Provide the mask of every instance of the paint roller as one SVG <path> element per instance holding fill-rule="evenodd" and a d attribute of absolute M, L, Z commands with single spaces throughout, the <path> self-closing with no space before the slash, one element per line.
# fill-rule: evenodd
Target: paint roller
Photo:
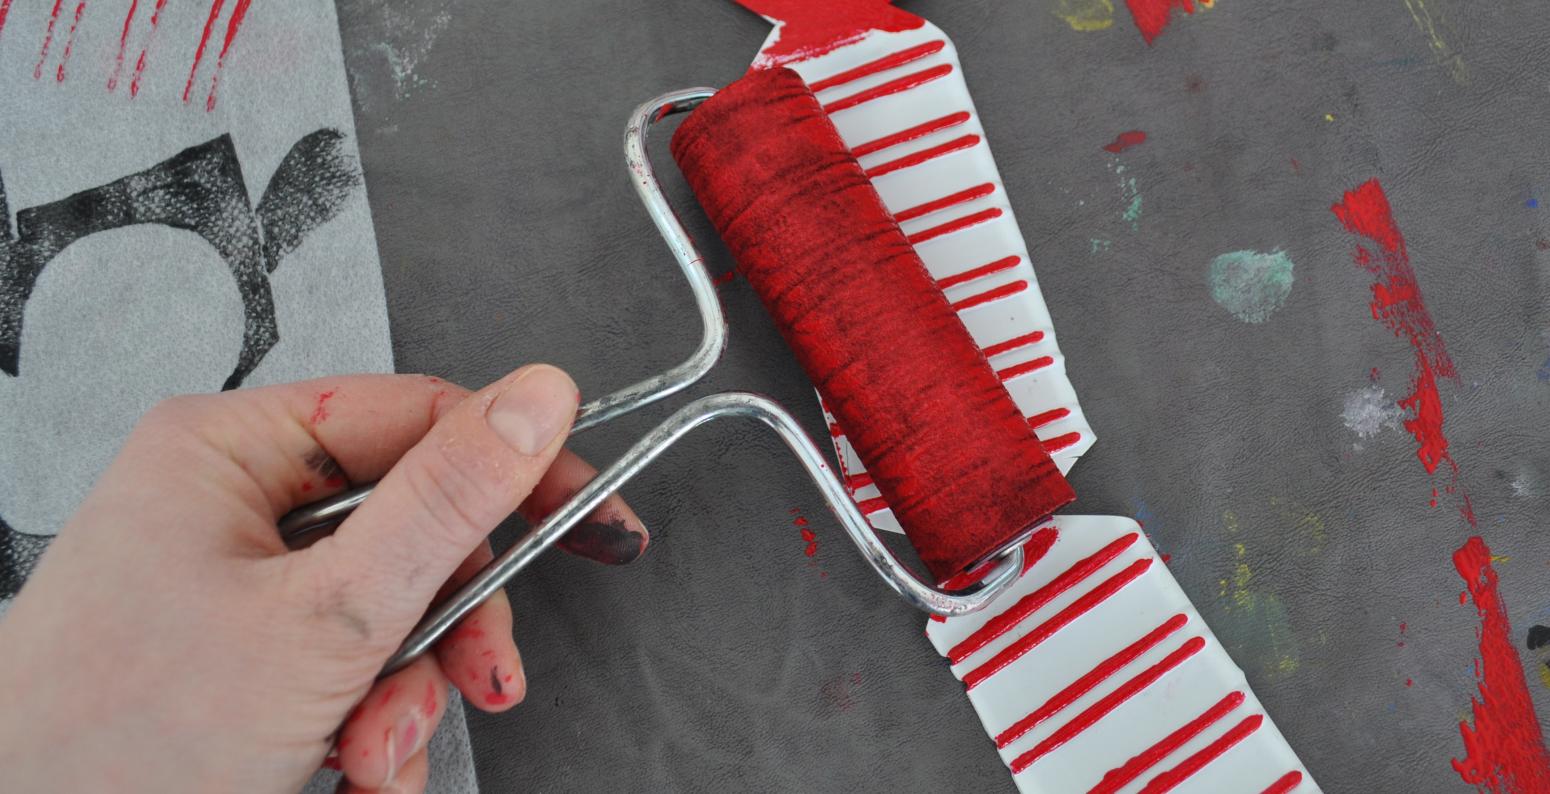
<path fill-rule="evenodd" d="M 780 435 L 815 482 L 836 518 L 878 574 L 911 605 L 945 617 L 977 611 L 1013 582 L 1022 570 L 1022 543 L 1042 520 L 1075 496 L 800 76 L 788 69 L 755 70 L 722 90 L 694 89 L 666 94 L 639 107 L 626 133 L 626 152 L 635 187 L 689 282 L 705 326 L 701 344 L 691 357 L 673 369 L 581 407 L 572 432 L 580 432 L 687 388 L 707 372 L 725 347 L 725 321 L 703 262 L 659 188 L 645 146 L 647 129 L 671 115 L 688 112 L 669 146 L 689 185 L 866 467 L 931 577 L 925 581 L 884 546 L 798 423 L 779 405 L 759 395 L 731 392 L 702 397 L 677 411 L 423 619 L 382 671 L 392 673 L 431 647 L 441 636 L 685 433 L 713 419 L 738 416 L 759 420 Z M 371 492 L 367 486 L 294 510 L 279 525 L 288 542 L 335 525 Z"/>

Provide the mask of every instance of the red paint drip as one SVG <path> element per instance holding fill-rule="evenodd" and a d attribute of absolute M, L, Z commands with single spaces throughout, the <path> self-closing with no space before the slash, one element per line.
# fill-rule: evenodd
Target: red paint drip
<path fill-rule="evenodd" d="M 213 111 L 216 104 L 216 96 L 219 79 L 224 67 L 228 54 L 244 20 L 252 0 L 237 0 L 227 26 L 222 48 L 219 55 L 214 75 L 212 75 L 210 92 L 207 97 L 206 108 L 207 112 Z"/>
<path fill-rule="evenodd" d="M 1037 414 L 1028 418 L 1028 423 L 1031 428 L 1037 429 L 1052 422 L 1066 417 L 1070 415 L 1070 410 L 1063 407 Z"/>
<path fill-rule="evenodd" d="M 864 171 L 869 178 L 875 178 L 918 165 L 954 152 L 972 148 L 982 140 L 979 135 L 969 134 L 952 140 L 873 167 Z M 898 218 L 901 222 L 907 218 Z M 992 191 L 986 191 L 985 195 Z"/>
<path fill-rule="evenodd" d="M 45 36 L 40 50 L 39 59 L 34 69 L 33 76 L 35 80 L 40 79 L 53 41 L 55 28 L 64 0 L 55 0 L 46 29 Z"/>
<path fill-rule="evenodd" d="M 963 299 L 951 304 L 951 308 L 955 311 L 962 311 L 1001 299 L 1024 291 L 1029 287 L 1028 282 L 1019 280 Z"/>
<path fill-rule="evenodd" d="M 72 23 L 67 36 L 65 45 L 60 62 L 56 70 L 56 82 L 64 82 L 66 75 L 66 66 L 72 53 L 77 31 L 86 6 L 86 0 L 80 0 L 74 12 Z"/>
<path fill-rule="evenodd" d="M 336 390 L 329 390 L 319 394 L 316 400 L 315 408 L 309 420 L 311 424 L 316 425 L 328 419 L 330 414 L 325 404 L 336 395 Z"/>
<path fill-rule="evenodd" d="M 182 96 L 182 100 L 186 105 L 190 100 L 193 86 L 201 62 L 215 24 L 223 7 L 224 0 L 212 0 L 211 8 L 202 32 L 190 71 Z"/>
<path fill-rule="evenodd" d="M 1169 23 L 1173 9 L 1180 8 L 1187 14 L 1194 14 L 1193 0 L 1126 0 L 1127 5 L 1146 43 L 1150 46 Z"/>
<path fill-rule="evenodd" d="M 1079 714 L 1030 750 L 1018 756 L 1010 765 L 1014 774 L 1020 773 L 1039 758 L 1058 748 L 1097 722 L 1127 700 L 1200 651 L 1205 645 L 1204 639 L 1198 636 L 1190 639 L 1166 657 L 1141 672 Z"/>
<path fill-rule="evenodd" d="M 971 269 L 958 274 L 940 279 L 936 283 L 939 288 L 944 290 L 1012 269 L 1021 262 L 1020 255 L 1011 255 Z M 993 354 L 986 352 L 987 357 Z M 1043 332 L 1037 332 L 1042 337 Z"/>
<path fill-rule="evenodd" d="M 940 198 L 917 205 L 895 213 L 895 220 L 901 223 L 919 218 L 946 208 L 978 199 L 992 194 L 996 190 L 993 183 L 985 183 Z"/>
<path fill-rule="evenodd" d="M 1121 789 L 1242 704 L 1246 697 L 1240 690 L 1231 693 L 1188 722 L 1124 764 L 1108 771 L 1096 787 L 1090 790 L 1088 794 L 1111 794 Z"/>
<path fill-rule="evenodd" d="M 1257 730 L 1264 723 L 1264 716 L 1257 714 L 1244 719 L 1222 736 L 1172 769 L 1161 774 L 1148 783 L 1139 794 L 1161 794 L 1174 788 Z"/>
<path fill-rule="evenodd" d="M 958 111 L 874 140 L 860 144 L 852 148 L 852 155 L 857 158 L 869 155 L 888 148 L 920 138 L 938 131 L 962 124 L 969 120 L 971 114 L 966 111 Z"/>
<path fill-rule="evenodd" d="M 131 2 L 122 27 L 121 35 L 113 70 L 110 75 L 107 85 L 109 91 L 115 91 L 123 67 L 129 38 L 138 7 L 139 0 L 131 0 Z"/>
<path fill-rule="evenodd" d="M 889 0 L 829 0 L 822 2 L 811 0 L 735 0 L 742 6 L 779 24 L 779 37 L 760 53 L 754 64 L 754 68 L 767 68 L 817 57 L 859 40 L 872 31 L 895 32 L 917 29 L 925 23 L 922 18 L 892 7 Z"/>
<path fill-rule="evenodd" d="M 136 63 L 130 86 L 131 97 L 137 96 L 146 65 L 148 51 L 152 44 L 159 24 L 162 10 L 168 0 L 158 0 L 152 14 L 149 31 L 146 36 L 145 44 L 142 49 Z"/>
<path fill-rule="evenodd" d="M 1302 782 L 1303 776 L 1302 772 L 1297 770 L 1293 770 L 1284 775 L 1263 791 L 1262 794 L 1285 794 L 1291 791 Z"/>
<path fill-rule="evenodd" d="M 1142 143 L 1147 140 L 1147 135 L 1144 131 L 1133 130 L 1121 133 L 1110 143 L 1104 146 L 1104 150 L 1117 154 Z"/>
<path fill-rule="evenodd" d="M 984 354 L 988 359 L 1011 351 L 1036 344 L 1042 340 L 1044 336 L 1043 331 L 1035 331 L 992 345 L 982 348 Z"/>
<path fill-rule="evenodd" d="M 1140 639 L 1105 660 L 1054 695 L 1050 699 L 995 737 L 998 748 L 1005 748 L 1042 722 L 1068 707 L 1078 699 L 1182 627 L 1188 622 L 1184 614 L 1176 614 Z"/>
<path fill-rule="evenodd" d="M 1017 660 L 1033 648 L 1140 576 L 1150 567 L 1151 559 L 1141 559 L 1116 574 L 1004 649 L 984 664 L 968 673 L 963 679 L 966 687 L 971 689 Z"/>
<path fill-rule="evenodd" d="M 1459 726 L 1466 757 L 1453 759 L 1452 765 L 1465 782 L 1489 791 L 1510 794 L 1550 791 L 1550 759 L 1518 656 L 1511 642 L 1511 630 L 1505 605 L 1497 590 L 1498 577 L 1491 564 L 1491 552 L 1480 536 L 1473 536 L 1453 554 L 1453 562 L 1475 604 L 1479 618 L 1477 675 L 1480 679 L 1477 696 L 1471 697 L 1474 726 L 1461 722 Z"/>
<path fill-rule="evenodd" d="M 999 208 L 990 208 L 909 235 L 907 239 L 913 246 L 990 221 L 1001 216 L 1004 212 Z"/>
<path fill-rule="evenodd" d="M 956 665 L 1005 634 L 1061 594 L 1082 581 L 1115 558 L 1138 539 L 1137 533 L 1130 533 L 1111 542 L 1093 554 L 1079 561 L 1040 588 L 1024 596 L 1007 609 L 988 621 L 951 649 L 948 654 L 950 663 Z"/>
<path fill-rule="evenodd" d="M 823 112 L 830 114 L 854 108 L 877 99 L 896 94 L 915 88 L 950 74 L 954 68 L 949 62 L 908 74 L 877 86 L 833 101 L 823 106 Z"/>
<path fill-rule="evenodd" d="M 941 51 L 946 45 L 944 39 L 915 46 L 866 63 L 854 68 L 810 84 L 810 89 L 815 93 L 852 82 L 856 80 L 918 60 Z"/>
<path fill-rule="evenodd" d="M 997 371 L 997 376 L 1004 382 L 1049 366 L 1053 363 L 1053 358 L 1049 356 L 1043 356 Z"/>

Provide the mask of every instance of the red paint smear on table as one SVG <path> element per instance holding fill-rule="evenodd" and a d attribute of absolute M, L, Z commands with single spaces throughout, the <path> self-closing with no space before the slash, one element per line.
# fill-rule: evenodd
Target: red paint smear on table
<path fill-rule="evenodd" d="M 1117 154 L 1142 143 L 1147 140 L 1147 135 L 1144 131 L 1133 130 L 1121 133 L 1110 143 L 1102 147 L 1107 151 Z"/>
<path fill-rule="evenodd" d="M 206 112 L 213 111 L 216 104 L 216 95 L 220 77 L 227 59 L 228 54 L 244 20 L 252 0 L 237 0 L 227 26 L 223 43 L 217 62 L 215 73 L 212 77 L 210 91 L 207 97 L 206 106 Z"/>
<path fill-rule="evenodd" d="M 158 0 L 152 15 L 150 23 L 150 29 L 146 36 L 145 44 L 142 49 L 136 63 L 130 86 L 131 97 L 137 96 L 146 64 L 148 51 L 151 46 L 158 28 L 162 10 L 168 0 Z"/>
<path fill-rule="evenodd" d="M 120 40 L 115 59 L 115 64 L 106 86 L 110 92 L 115 91 L 121 74 L 126 53 L 128 41 L 137 11 L 139 0 L 131 0 L 122 28 Z"/>
<path fill-rule="evenodd" d="M 778 39 L 759 55 L 754 63 L 754 68 L 767 68 L 820 56 L 859 40 L 873 30 L 892 32 L 917 29 L 925 23 L 922 18 L 893 7 L 890 0 L 735 0 L 741 5 L 756 13 L 780 23 Z"/>
<path fill-rule="evenodd" d="M 201 62 L 209 41 L 212 31 L 224 4 L 224 0 L 212 0 L 211 8 L 203 29 L 190 71 L 182 96 L 182 100 L 186 105 L 190 100 L 193 86 Z"/>
<path fill-rule="evenodd" d="M 56 70 L 56 82 L 63 82 L 66 75 L 66 66 L 72 54 L 78 28 L 86 7 L 86 0 L 80 0 L 74 12 L 71 26 L 67 35 L 66 41 L 59 65 Z"/>
<path fill-rule="evenodd" d="M 1195 9 L 1192 0 L 1126 0 L 1127 5 L 1146 43 L 1150 46 L 1169 24 L 1173 9 L 1181 9 L 1187 14 L 1193 14 Z M 1211 5 L 1203 0 L 1202 5 Z"/>
<path fill-rule="evenodd" d="M 1452 555 L 1455 566 L 1474 602 L 1481 624 L 1478 631 L 1479 659 L 1475 665 L 1479 676 L 1478 697 L 1472 697 L 1473 729 L 1464 721 L 1458 726 L 1465 748 L 1465 757 L 1451 762 L 1464 781 L 1485 790 L 1507 794 L 1550 791 L 1550 759 L 1518 656 L 1510 638 L 1511 631 L 1504 604 L 1497 590 L 1497 575 L 1491 564 L 1491 551 L 1479 536 L 1472 537 Z"/>
<path fill-rule="evenodd" d="M 804 551 L 805 556 L 810 557 L 814 557 L 818 548 L 817 536 L 808 526 L 809 522 L 805 518 L 798 514 L 793 509 L 793 513 L 796 517 L 792 523 L 799 528 L 802 539 L 806 544 Z"/>
<path fill-rule="evenodd" d="M 55 0 L 46 29 L 45 36 L 40 51 L 38 62 L 35 67 L 33 74 L 34 79 L 41 79 L 42 72 L 48 56 L 54 36 L 55 27 L 63 4 L 63 0 Z"/>
<path fill-rule="evenodd" d="M 328 419 L 330 414 L 326 406 L 327 402 L 335 396 L 337 390 L 329 390 L 319 394 L 316 400 L 315 408 L 309 420 L 311 424 L 316 425 Z"/>

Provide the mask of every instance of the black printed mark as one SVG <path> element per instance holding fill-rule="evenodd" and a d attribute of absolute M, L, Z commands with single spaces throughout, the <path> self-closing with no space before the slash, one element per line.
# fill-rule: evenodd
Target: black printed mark
<path fill-rule="evenodd" d="M 13 529 L 0 518 L 0 600 L 14 597 L 34 568 L 50 541 L 50 537 L 24 534 Z"/>

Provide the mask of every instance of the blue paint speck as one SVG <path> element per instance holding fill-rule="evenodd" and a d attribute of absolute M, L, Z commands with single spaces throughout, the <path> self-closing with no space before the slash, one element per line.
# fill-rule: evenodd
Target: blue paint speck
<path fill-rule="evenodd" d="M 1531 198 L 1525 201 L 1525 206 L 1529 208 L 1538 208 L 1538 200 L 1535 198 Z"/>

